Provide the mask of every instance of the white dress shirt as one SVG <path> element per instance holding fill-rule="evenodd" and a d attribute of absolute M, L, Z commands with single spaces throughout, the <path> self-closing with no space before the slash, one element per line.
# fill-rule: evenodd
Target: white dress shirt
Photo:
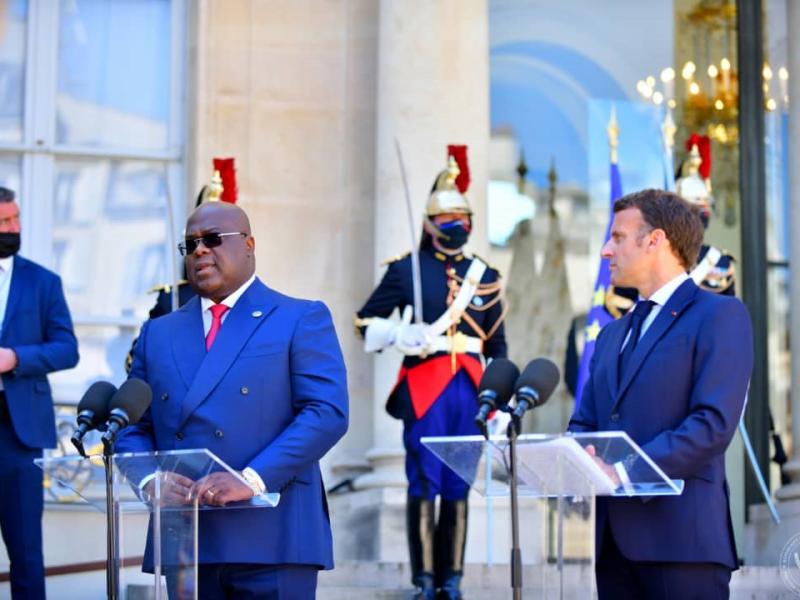
<path fill-rule="evenodd" d="M 4 321 L 6 312 L 10 288 L 10 284 L 13 272 L 14 259 L 13 255 L 5 258 L 0 258 L 0 332 Z M 0 379 L 0 390 L 4 389 L 1 377 Z"/>
<path fill-rule="evenodd" d="M 255 273 L 239 288 L 227 297 L 220 303 L 229 307 L 229 310 L 222 315 L 221 324 L 226 320 L 227 316 L 238 300 L 255 280 Z M 208 335 L 212 322 L 212 314 L 210 309 L 215 303 L 211 299 L 202 297 L 200 298 L 204 330 L 204 337 Z"/>
<path fill-rule="evenodd" d="M 681 284 L 690 277 L 686 272 L 682 272 L 653 293 L 649 299 L 654 305 L 642 325 L 640 333 L 639 340 L 642 338 L 661 310 Z M 620 353 L 627 344 L 630 336 L 630 331 L 627 332 L 625 340 L 620 349 Z M 640 297 L 639 302 L 645 299 Z"/>

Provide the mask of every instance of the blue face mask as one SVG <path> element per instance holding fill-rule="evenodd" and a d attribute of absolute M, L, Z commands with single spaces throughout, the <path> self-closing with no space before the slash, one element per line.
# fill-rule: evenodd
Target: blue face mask
<path fill-rule="evenodd" d="M 469 237 L 470 232 L 461 220 L 455 220 L 439 224 L 437 227 L 441 233 L 448 237 L 444 238 L 439 238 L 438 242 L 445 248 L 452 250 L 458 249 L 465 245 Z"/>

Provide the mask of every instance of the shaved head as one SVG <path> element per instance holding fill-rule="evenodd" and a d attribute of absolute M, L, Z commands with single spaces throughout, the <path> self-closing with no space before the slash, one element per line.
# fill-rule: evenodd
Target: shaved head
<path fill-rule="evenodd" d="M 227 223 L 235 225 L 236 230 L 251 235 L 251 230 L 249 218 L 243 209 L 231 203 L 219 201 L 213 202 L 207 202 L 196 208 L 189 217 L 187 223 L 187 233 L 194 219 L 208 218 L 206 214 L 216 219 L 223 219 Z"/>
<path fill-rule="evenodd" d="M 219 237 L 220 244 L 209 247 L 205 242 L 196 244 L 194 251 L 187 254 L 185 258 L 187 277 L 192 288 L 202 297 L 209 298 L 217 303 L 221 301 L 238 289 L 255 273 L 255 241 L 251 234 L 250 223 L 246 213 L 238 206 L 220 201 L 205 203 L 193 211 L 187 222 L 185 238 L 191 240 L 196 240 L 210 234 L 242 234 Z"/>

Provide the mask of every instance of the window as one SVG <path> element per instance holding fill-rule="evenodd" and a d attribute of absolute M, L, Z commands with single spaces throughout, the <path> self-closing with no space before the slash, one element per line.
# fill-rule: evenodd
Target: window
<path fill-rule="evenodd" d="M 156 284 L 172 280 L 177 271 L 174 223 L 181 223 L 184 216 L 184 112 L 185 0 L 11 0 L 0 7 L 3 34 L 0 38 L 0 183 L 17 191 L 22 212 L 23 254 L 60 273 L 80 343 L 81 359 L 78 368 L 52 376 L 56 402 L 76 402 L 91 381 L 107 378 L 118 383 L 124 378 L 124 361 L 133 337 L 154 299 L 146 292 Z"/>

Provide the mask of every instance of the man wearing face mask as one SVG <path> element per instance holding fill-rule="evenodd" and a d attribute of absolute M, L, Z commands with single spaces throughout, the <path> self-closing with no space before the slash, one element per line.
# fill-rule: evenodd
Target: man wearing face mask
<path fill-rule="evenodd" d="M 390 261 L 383 279 L 354 319 L 358 332 L 365 337 L 366 351 L 379 351 L 392 346 L 405 355 L 397 382 L 387 402 L 388 413 L 404 422 L 403 440 L 406 451 L 406 472 L 409 484 L 407 502 L 407 532 L 415 599 L 434 600 L 438 588 L 441 598 L 461 599 L 460 582 L 463 572 L 469 486 L 420 444 L 423 436 L 480 434 L 473 420 L 477 410 L 477 390 L 485 359 L 507 356 L 503 325 L 504 310 L 498 271 L 463 250 L 472 228 L 472 212 L 464 194 L 469 183 L 465 146 L 449 146 L 449 167 L 437 176 L 426 207 L 419 253 L 422 316 L 412 324 L 415 286 L 412 273 L 412 258 L 409 254 Z M 399 322 L 388 318 L 396 308 L 404 315 Z M 435 496 L 441 496 L 438 523 L 435 513 Z"/>
<path fill-rule="evenodd" d="M 60 278 L 39 265 L 17 255 L 20 247 L 20 212 L 12 190 L 0 186 L 0 385 L 0 526 L 10 561 L 11 594 L 14 599 L 44 599 L 45 593 L 41 521 L 43 509 L 42 472 L 32 461 L 42 455 L 42 449 L 56 446 L 56 436 L 52 397 L 47 375 L 52 372 L 73 367 L 78 363 L 78 348 Z"/>

